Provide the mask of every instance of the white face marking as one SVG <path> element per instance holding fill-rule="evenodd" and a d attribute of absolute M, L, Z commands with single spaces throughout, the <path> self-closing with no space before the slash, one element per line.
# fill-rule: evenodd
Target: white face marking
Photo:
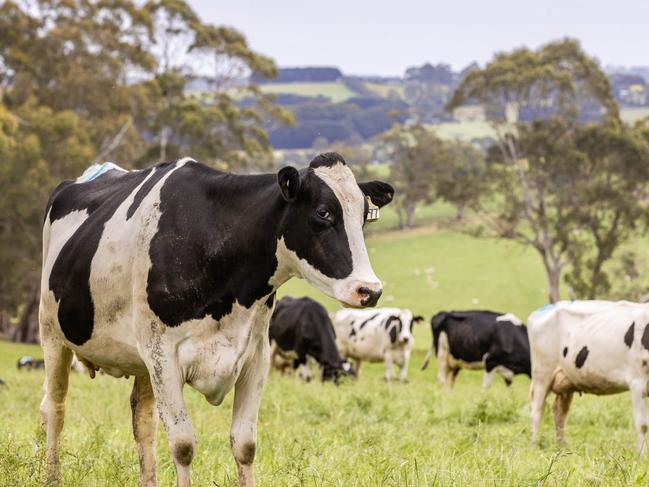
<path fill-rule="evenodd" d="M 333 279 L 324 275 L 303 259 L 298 259 L 296 254 L 287 249 L 281 250 L 290 252 L 295 263 L 297 274 L 328 295 L 347 305 L 356 306 L 361 305 L 357 290 L 361 287 L 366 287 L 372 290 L 377 291 L 381 289 L 381 284 L 370 264 L 362 230 L 364 215 L 364 196 L 349 167 L 341 163 L 328 167 L 317 167 L 313 172 L 330 188 L 340 203 L 343 214 L 343 222 L 352 258 L 352 273 L 344 279 Z M 278 255 L 280 250 L 278 245 Z"/>

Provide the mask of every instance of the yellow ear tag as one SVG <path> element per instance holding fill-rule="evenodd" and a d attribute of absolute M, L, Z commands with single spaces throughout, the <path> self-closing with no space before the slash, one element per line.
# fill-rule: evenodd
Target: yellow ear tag
<path fill-rule="evenodd" d="M 380 214 L 379 207 L 374 204 L 369 196 L 365 196 L 368 204 L 368 212 L 366 221 L 369 222 L 373 222 L 379 220 Z"/>

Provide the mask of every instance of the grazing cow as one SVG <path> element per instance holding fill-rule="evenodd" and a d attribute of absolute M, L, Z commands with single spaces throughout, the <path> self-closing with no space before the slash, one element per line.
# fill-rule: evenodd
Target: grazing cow
<path fill-rule="evenodd" d="M 55 481 L 60 475 L 58 444 L 73 351 L 91 369 L 100 369 L 113 376 L 135 375 L 131 404 L 141 472 L 140 485 L 156 485 L 155 447 L 156 407 L 166 429 L 179 486 L 190 486 L 190 467 L 196 448 L 195 434 L 182 394 L 185 382 L 203 394 L 209 403 L 217 406 L 234 386 L 233 416 L 230 437 L 240 485 L 254 485 L 253 467 L 258 411 L 268 372 L 270 353 L 268 327 L 277 287 L 296 275 L 345 305 L 358 307 L 375 306 L 383 288 L 371 267 L 361 231 L 372 202 L 380 207 L 392 200 L 393 187 L 381 182 L 358 183 L 342 157 L 334 152 L 317 156 L 306 169 L 283 168 L 276 174 L 238 175 L 214 170 L 189 158 L 161 164 L 145 170 L 127 172 L 115 166 L 96 167 L 75 181 L 67 181 L 58 186 L 48 202 L 44 223 L 40 314 L 40 336 L 45 355 L 46 377 L 41 411 L 47 436 L 46 481 Z"/>
<path fill-rule="evenodd" d="M 44 359 L 35 359 L 29 355 L 25 355 L 18 360 L 16 364 L 18 370 L 26 369 L 31 370 L 36 369 L 40 369 L 44 368 Z"/>
<path fill-rule="evenodd" d="M 409 309 L 389 308 L 382 308 L 373 310 L 357 310 L 345 309 L 337 311 L 333 318 L 338 347 L 342 356 L 346 358 L 355 359 L 355 371 L 358 375 L 362 361 L 379 362 L 384 362 L 386 369 L 385 380 L 394 380 L 393 364 L 396 363 L 400 368 L 399 380 L 406 382 L 410 357 L 414 341 L 412 333 L 413 324 L 424 320 L 422 316 L 414 316 Z"/>
<path fill-rule="evenodd" d="M 321 376 L 322 380 L 336 380 L 350 371 L 350 364 L 342 359 L 336 347 L 336 336 L 330 319 L 325 308 L 315 300 L 305 297 L 297 299 L 289 297 L 284 297 L 276 305 L 270 321 L 269 333 L 271 341 L 271 362 L 278 368 L 283 371 L 288 367 L 279 358 L 290 361 L 291 369 L 305 368 L 301 373 L 307 381 L 311 378 L 311 368 L 307 357 L 312 357 L 320 365 L 322 372 Z"/>
<path fill-rule="evenodd" d="M 515 374 L 525 374 L 529 376 L 531 372 L 530 359 L 530 352 L 527 329 L 517 317 L 510 313 L 505 314 L 489 311 L 438 312 L 431 320 L 433 344 L 425 358 L 421 368 L 425 369 L 433 355 L 437 355 L 438 367 L 438 378 L 447 388 L 452 388 L 456 377 L 462 368 L 485 370 L 483 385 L 485 389 L 491 385 L 494 373 L 499 373 L 509 387 Z"/>
<path fill-rule="evenodd" d="M 528 319 L 532 360 L 531 411 L 531 440 L 536 443 L 547 395 L 551 391 L 555 393 L 553 408 L 556 438 L 559 443 L 563 443 L 568 412 L 574 392 L 602 395 L 630 390 L 639 453 L 646 451 L 646 434 L 648 427 L 646 403 L 649 385 L 649 305 L 628 302 L 590 301 L 574 301 L 548 305 L 532 313 Z"/>

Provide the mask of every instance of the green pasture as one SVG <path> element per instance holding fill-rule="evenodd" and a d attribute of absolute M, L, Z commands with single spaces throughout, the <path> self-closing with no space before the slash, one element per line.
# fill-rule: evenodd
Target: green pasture
<path fill-rule="evenodd" d="M 340 82 L 305 83 L 272 83 L 260 85 L 261 90 L 266 93 L 279 94 L 291 94 L 309 97 L 325 96 L 329 98 L 335 103 L 344 101 L 358 95 Z"/>
<path fill-rule="evenodd" d="M 338 385 L 316 383 L 305 384 L 293 378 L 271 374 L 261 408 L 256 469 L 259 486 L 427 486 L 648 485 L 649 463 L 636 455 L 629 395 L 575 397 L 568 428 L 568 447 L 559 449 L 553 441 L 550 414 L 546 414 L 540 449 L 529 445 L 529 379 L 518 376 L 510 390 L 498 379 L 487 393 L 482 391 L 480 372 L 461 372 L 454 392 L 443 391 L 435 380 L 435 364 L 425 371 L 418 370 L 431 339 L 428 323 L 415 329 L 416 346 L 410 369 L 410 384 L 384 383 L 382 364 L 364 365 L 359 380 Z M 538 258 L 531 251 L 509 243 L 474 238 L 457 232 L 436 230 L 434 223 L 408 232 L 379 234 L 368 238 L 368 248 L 376 272 L 386 283 L 381 305 L 409 307 L 428 318 L 443 308 L 487 308 L 512 311 L 524 318 L 531 310 L 545 302 L 544 281 Z M 65 426 L 62 438 L 62 468 L 65 486 L 137 486 L 138 461 L 131 433 L 129 397 L 132 380 L 99 376 L 95 379 L 72 373 Z M 0 342 L 0 377 L 8 383 L 0 391 L 0 486 L 37 486 L 44 468 L 44 438 L 39 429 L 39 408 L 43 371 L 16 371 L 15 361 L 24 354 L 42 356 L 39 347 Z M 185 394 L 199 440 L 193 475 L 196 486 L 235 486 L 236 469 L 228 447 L 232 396 L 228 396 L 221 407 L 213 407 L 188 386 Z M 161 427 L 158 445 L 160 483 L 165 486 L 174 484 L 174 469 Z M 296 279 L 283 288 L 281 294 L 322 296 Z M 337 307 L 331 300 L 322 299 L 330 310 Z"/>

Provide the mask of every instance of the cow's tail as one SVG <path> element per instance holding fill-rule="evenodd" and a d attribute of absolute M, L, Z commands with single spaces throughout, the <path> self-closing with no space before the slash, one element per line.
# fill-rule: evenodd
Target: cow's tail
<path fill-rule="evenodd" d="M 438 349 L 439 345 L 439 338 L 440 334 L 443 329 L 443 324 L 448 313 L 446 312 L 441 312 L 432 317 L 431 322 L 431 329 L 433 338 L 431 347 L 428 351 L 421 366 L 421 370 L 426 369 L 429 363 L 433 356 L 437 354 Z"/>

